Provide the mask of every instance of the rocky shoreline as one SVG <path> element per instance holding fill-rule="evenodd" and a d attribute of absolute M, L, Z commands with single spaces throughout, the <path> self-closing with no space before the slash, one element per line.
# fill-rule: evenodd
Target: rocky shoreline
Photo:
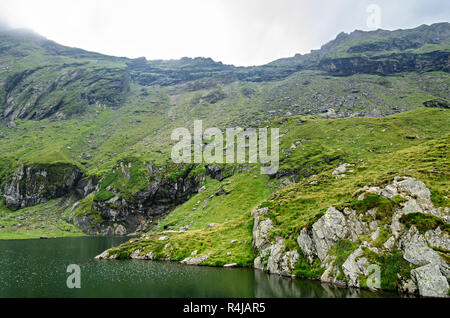
<path fill-rule="evenodd" d="M 450 266 L 438 250 L 448 251 L 450 247 L 450 238 L 447 232 L 439 227 L 427 230 L 423 235 L 414 224 L 408 228 L 401 221 L 402 216 L 412 213 L 419 213 L 433 216 L 448 224 L 449 220 L 449 209 L 435 208 L 431 201 L 429 189 L 419 180 L 407 177 L 395 177 L 394 182 L 384 188 L 374 187 L 360 189 L 361 194 L 358 199 L 362 201 L 367 194 L 375 194 L 389 200 L 401 198 L 403 202 L 396 207 L 391 219 L 387 221 L 377 218 L 377 208 L 370 209 L 362 213 L 346 207 L 341 211 L 331 206 L 322 217 L 309 228 L 303 228 L 298 235 L 297 242 L 301 252 L 311 266 L 318 258 L 324 271 L 319 281 L 352 287 L 368 287 L 361 282 L 370 276 L 370 259 L 375 259 L 379 256 L 391 255 L 397 251 L 403 253 L 403 259 L 411 265 L 411 272 L 400 279 L 398 291 L 404 293 L 435 297 L 447 297 L 449 288 Z M 278 237 L 271 241 L 268 234 L 273 228 L 272 221 L 266 217 L 267 208 L 253 211 L 255 222 L 253 233 L 255 250 L 258 255 L 254 262 L 254 267 L 268 272 L 285 276 L 295 276 L 295 265 L 300 257 L 298 250 L 286 251 L 283 239 Z M 355 249 L 340 266 L 336 262 L 338 255 L 333 255 L 332 248 L 342 240 L 353 242 Z M 386 238 L 381 241 L 382 245 L 375 244 L 380 237 L 380 231 L 387 231 Z"/>
<path fill-rule="evenodd" d="M 301 230 L 297 238 L 298 249 L 287 250 L 283 237 L 270 238 L 270 233 L 274 228 L 273 221 L 267 216 L 268 208 L 255 209 L 251 214 L 254 218 L 253 237 L 253 246 L 256 256 L 253 267 L 271 274 L 275 274 L 287 277 L 296 277 L 296 267 L 300 259 L 306 259 L 311 268 L 315 267 L 320 276 L 310 278 L 343 287 L 356 288 L 368 288 L 372 290 L 384 290 L 383 285 L 375 281 L 373 285 L 367 284 L 374 274 L 371 265 L 377 265 L 381 272 L 379 276 L 385 274 L 382 268 L 389 266 L 381 261 L 390 258 L 405 265 L 405 270 L 398 274 L 397 292 L 404 294 L 411 294 L 429 297 L 448 297 L 450 273 L 450 268 L 445 252 L 450 249 L 450 238 L 446 229 L 450 219 L 449 208 L 435 208 L 431 200 L 431 193 L 424 183 L 414 178 L 406 177 L 395 177 L 393 182 L 383 188 L 377 187 L 367 187 L 357 190 L 358 201 L 363 202 L 371 196 L 376 195 L 392 204 L 391 215 L 380 217 L 382 208 L 376 207 L 361 212 L 349 207 L 331 207 L 312 225 Z M 440 221 L 439 226 L 424 231 L 421 225 L 405 224 L 405 216 L 418 214 Z M 180 262 L 187 265 L 202 265 L 210 255 L 197 255 L 197 251 L 193 251 L 191 255 Z M 154 260 L 153 252 L 143 254 L 138 248 L 130 254 L 129 259 Z M 342 241 L 349 242 L 350 249 L 340 254 L 334 250 Z M 110 254 L 108 249 L 95 259 L 116 259 L 118 255 Z M 169 240 L 167 236 L 160 236 L 159 241 Z M 227 264 L 223 267 L 234 267 L 238 264 Z M 346 255 L 345 259 L 337 261 L 342 255 Z M 394 259 L 400 255 L 401 259 Z"/>

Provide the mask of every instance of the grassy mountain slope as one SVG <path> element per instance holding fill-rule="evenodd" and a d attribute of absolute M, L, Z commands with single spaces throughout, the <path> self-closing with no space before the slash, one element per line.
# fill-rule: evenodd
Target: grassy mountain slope
<path fill-rule="evenodd" d="M 113 57 L 59 45 L 28 31 L 0 31 L 0 179 L 2 195 L 6 197 L 6 186 L 21 166 L 69 164 L 79 168 L 83 180 L 91 180 L 96 188 L 88 194 L 67 193 L 73 205 L 46 203 L 33 207 L 24 207 L 13 213 L 3 204 L 0 236 L 17 231 L 12 222 L 22 212 L 30 216 L 31 224 L 39 219 L 32 216 L 40 211 L 52 211 L 65 222 L 75 216 L 88 216 L 95 224 L 109 221 L 94 204 L 105 202 L 116 196 L 130 206 L 154 180 L 148 173 L 149 166 L 164 170 L 168 179 L 178 177 L 180 167 L 174 166 L 170 158 L 172 129 L 179 127 L 192 128 L 194 119 L 202 119 L 205 127 L 280 127 L 282 135 L 281 169 L 274 180 L 263 178 L 254 170 L 235 174 L 231 194 L 215 196 L 210 200 L 224 199 L 203 209 L 206 196 L 220 182 L 206 176 L 203 167 L 197 167 L 191 172 L 206 178 L 208 189 L 204 194 L 188 194 L 184 205 L 171 204 L 165 212 L 173 211 L 156 229 L 169 228 L 175 224 L 201 231 L 208 223 L 223 223 L 229 214 L 229 221 L 248 212 L 269 196 L 281 182 L 279 178 L 288 177 L 294 182 L 336 167 L 340 161 L 353 162 L 400 151 L 441 136 L 448 132 L 448 119 L 445 111 L 422 109 L 424 102 L 440 99 L 444 104 L 449 95 L 448 65 L 442 64 L 442 57 L 448 56 L 449 24 L 441 23 L 409 30 L 364 32 L 359 31 L 341 35 L 312 54 L 276 61 L 265 66 L 243 68 L 226 65 L 203 58 L 168 61 L 151 61 Z M 396 58 L 383 58 L 382 72 L 373 72 L 373 60 L 401 53 Z M 368 68 L 346 65 L 355 56 L 367 62 Z M 338 73 L 325 67 L 330 62 L 350 72 Z M 437 59 L 421 60 L 423 54 L 434 53 Z M 254 183 L 255 192 L 245 189 L 249 182 Z M 406 66 L 397 65 L 396 59 L 408 61 Z M 389 117 L 375 118 L 416 109 L 406 113 Z M 66 198 L 51 198 L 65 203 Z M 202 207 L 194 207 L 200 199 Z M 342 120 L 321 118 L 347 118 Z M 201 198 L 194 202 L 192 196 Z"/>
<path fill-rule="evenodd" d="M 316 140 L 323 138 L 319 144 L 333 148 L 341 148 L 341 157 L 328 165 L 323 165 L 317 174 L 287 186 L 283 185 L 280 180 L 270 180 L 259 176 L 256 169 L 250 175 L 244 174 L 225 179 L 220 185 L 217 181 L 206 181 L 206 191 L 193 197 L 187 202 L 176 209 L 151 232 L 138 239 L 133 239 L 117 248 L 110 251 L 111 255 L 116 254 L 121 258 L 127 258 L 138 248 L 143 256 L 152 251 L 154 259 L 183 260 L 196 250 L 198 255 L 211 255 L 203 264 L 219 266 L 235 262 L 240 266 L 252 266 L 255 255 L 251 247 L 253 218 L 249 213 L 258 205 L 269 208 L 268 215 L 275 225 L 270 237 L 283 237 L 287 248 L 295 247 L 299 230 L 318 219 L 330 206 L 339 206 L 355 199 L 355 192 L 362 187 L 387 184 L 397 175 L 411 176 L 423 181 L 430 188 L 434 205 L 442 207 L 448 206 L 449 171 L 443 167 L 448 167 L 448 133 L 441 133 L 449 127 L 449 110 L 421 109 L 383 118 L 345 119 L 312 119 L 299 126 L 291 124 L 299 119 L 292 118 L 280 127 L 289 131 L 282 141 L 282 145 L 288 148 L 292 141 L 304 137 L 314 136 Z M 299 162 L 311 157 L 317 147 L 313 144 L 303 148 L 298 146 L 288 158 Z M 355 163 L 354 172 L 339 180 L 331 173 L 339 162 Z M 358 143 L 348 142 L 346 138 L 354 140 L 357 134 L 364 140 L 364 148 Z M 216 196 L 221 186 L 232 191 L 229 195 Z M 178 230 L 188 225 L 190 230 L 180 233 L 166 230 Z M 420 136 L 415 139 L 405 138 L 412 134 Z M 323 129 L 329 129 L 335 133 L 322 133 Z M 168 240 L 159 241 L 159 237 L 169 236 Z M 243 198 L 251 204 L 242 206 Z M 209 223 L 218 223 L 214 226 L 207 228 Z M 388 134 L 380 139 L 377 134 Z M 309 126 L 317 133 L 311 134 Z"/>

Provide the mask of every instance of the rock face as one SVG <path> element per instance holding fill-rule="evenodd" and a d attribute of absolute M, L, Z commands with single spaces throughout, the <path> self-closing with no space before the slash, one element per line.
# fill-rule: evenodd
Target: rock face
<path fill-rule="evenodd" d="M 381 275 L 380 264 L 371 262 L 369 255 L 377 255 L 377 257 L 387 257 L 393 253 L 399 253 L 411 268 L 410 276 L 398 277 L 398 292 L 417 293 L 423 296 L 447 297 L 449 288 L 450 266 L 435 248 L 447 251 L 450 244 L 448 233 L 439 227 L 427 230 L 423 235 L 414 225 L 406 226 L 400 218 L 404 215 L 417 212 L 439 218 L 448 224 L 449 209 L 435 208 L 431 200 L 431 193 L 424 183 L 414 178 L 406 177 L 395 177 L 393 182 L 384 187 L 366 187 L 359 190 L 358 200 L 364 200 L 366 195 L 377 195 L 380 199 L 387 200 L 402 198 L 401 203 L 393 203 L 392 219 L 388 216 L 383 219 L 378 218 L 378 207 L 358 212 L 346 207 L 341 211 L 332 206 L 311 226 L 300 230 L 297 241 L 301 255 L 295 250 L 287 252 L 283 238 L 270 239 L 270 232 L 276 228 L 267 216 L 268 208 L 254 210 L 253 246 L 257 255 L 254 262 L 254 268 L 285 276 L 292 276 L 298 261 L 303 257 L 313 267 L 319 260 L 323 271 L 320 277 L 320 281 L 361 288 L 362 278 L 367 286 L 373 288 L 380 288 Z M 348 241 L 345 261 L 341 261 L 340 265 L 336 263 L 337 256 L 342 256 L 343 251 L 331 253 L 335 244 Z"/>
<path fill-rule="evenodd" d="M 448 71 L 449 66 L 447 61 L 449 54 L 445 52 L 436 52 L 422 54 L 402 53 L 394 53 L 385 57 L 376 56 L 368 58 L 359 56 L 333 59 L 324 59 L 319 64 L 319 68 L 333 75 L 344 76 L 352 75 L 358 73 L 385 75 L 401 72 L 421 72 L 431 70 L 435 70 Z"/>
<path fill-rule="evenodd" d="M 106 221 L 101 232 L 108 234 L 111 233 L 115 234 L 116 228 L 112 231 L 107 229 L 115 225 L 122 224 L 125 228 L 125 234 L 137 231 L 144 231 L 151 225 L 154 220 L 158 219 L 177 205 L 185 202 L 190 194 L 197 193 L 204 181 L 204 177 L 190 175 L 191 169 L 186 169 L 182 175 L 175 179 L 169 177 L 166 172 L 152 166 L 147 166 L 148 178 L 151 181 L 145 189 L 139 192 L 130 201 L 124 198 L 120 198 L 118 193 L 112 198 L 106 201 L 94 201 L 92 208 L 100 213 L 101 218 Z M 93 224 L 88 224 L 82 228 L 88 229 L 92 228 Z M 111 193 L 115 190 L 110 189 Z"/>
<path fill-rule="evenodd" d="M 348 279 L 348 285 L 352 287 L 360 287 L 359 275 L 368 275 L 368 266 L 369 264 L 367 258 L 363 257 L 363 252 L 360 246 L 358 249 L 349 256 L 342 266 L 343 273 Z"/>
<path fill-rule="evenodd" d="M 442 275 L 438 265 L 434 264 L 429 264 L 419 268 L 413 269 L 411 272 L 413 278 L 416 282 L 420 295 L 424 296 L 433 297 L 444 297 L 448 295 L 449 286 L 447 278 Z"/>
<path fill-rule="evenodd" d="M 189 257 L 185 259 L 180 262 L 181 264 L 190 265 L 199 265 L 205 261 L 209 258 L 210 254 L 208 254 L 206 255 L 194 257 Z"/>
<path fill-rule="evenodd" d="M 82 174 L 78 168 L 69 164 L 39 165 L 38 164 L 27 166 L 22 165 L 6 180 L 3 192 L 3 197 L 8 208 L 14 210 L 43 203 L 49 200 L 67 195 L 72 192 L 83 197 L 95 189 L 93 181 L 91 180 L 82 179 Z"/>
<path fill-rule="evenodd" d="M 264 217 L 268 210 L 268 208 L 261 209 L 253 210 L 252 214 L 255 220 L 253 228 L 253 247 L 258 250 L 263 248 L 269 243 L 268 234 L 273 228 L 272 221 L 269 219 L 260 220 Z"/>
<path fill-rule="evenodd" d="M 423 265 L 431 263 L 436 264 L 440 264 L 442 260 L 438 253 L 429 247 L 425 239 L 413 225 L 410 230 L 401 237 L 400 244 L 404 253 L 404 258 L 412 264 L 417 265 Z"/>

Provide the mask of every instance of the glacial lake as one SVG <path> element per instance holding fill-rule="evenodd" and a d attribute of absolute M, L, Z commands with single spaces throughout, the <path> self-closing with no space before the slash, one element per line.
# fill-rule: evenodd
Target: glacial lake
<path fill-rule="evenodd" d="M 185 266 L 177 263 L 130 260 L 120 261 L 101 261 L 92 259 L 106 249 L 117 245 L 129 239 L 125 237 L 78 237 L 76 238 L 61 238 L 45 240 L 36 240 L 0 241 L 0 297 L 145 297 L 168 298 L 172 297 L 189 298 L 213 297 L 218 298 L 244 298 L 300 297 L 398 297 L 397 293 L 385 293 L 360 290 L 341 289 L 315 281 L 285 278 L 250 269 L 198 267 Z M 81 289 L 69 289 L 65 283 L 70 274 L 66 268 L 71 264 L 78 264 L 81 270 Z"/>

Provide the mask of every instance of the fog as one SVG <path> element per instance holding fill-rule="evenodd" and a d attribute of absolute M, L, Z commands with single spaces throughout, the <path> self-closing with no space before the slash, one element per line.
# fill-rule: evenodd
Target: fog
<path fill-rule="evenodd" d="M 161 1 L 141 0 L 2 0 L 0 4 L 0 18 L 15 28 L 27 28 L 61 44 L 112 55 L 134 58 L 144 56 L 148 59 L 169 59 L 202 56 L 233 65 L 259 65 L 284 57 L 292 56 L 297 53 L 307 53 L 332 39 L 341 31 L 350 32 L 356 29 L 369 30 L 378 27 L 390 30 L 440 22 L 448 22 L 450 17 L 450 0 L 399 0 L 395 1 L 355 0 L 328 1 L 322 0 L 307 1 L 297 0 L 168 0 Z M 380 10 L 378 24 L 367 24 L 370 14 L 367 10 L 370 4 L 376 4 Z"/>

